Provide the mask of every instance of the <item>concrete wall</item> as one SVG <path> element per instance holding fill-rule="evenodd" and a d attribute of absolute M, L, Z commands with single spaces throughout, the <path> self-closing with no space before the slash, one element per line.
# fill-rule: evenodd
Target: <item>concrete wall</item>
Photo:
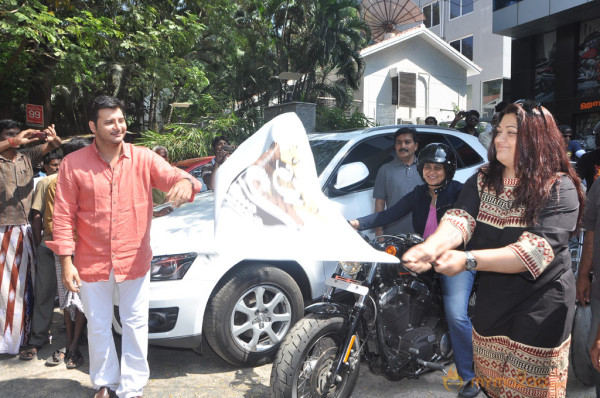
<path fill-rule="evenodd" d="M 483 82 L 499 79 L 511 79 L 511 38 L 498 35 L 492 33 L 493 5 L 493 0 L 481 0 L 473 2 L 473 12 L 464 15 L 453 19 L 449 19 L 450 7 L 448 1 L 440 0 L 440 24 L 429 29 L 448 43 L 469 36 L 473 36 L 473 62 L 483 69 L 479 75 L 468 77 L 467 84 L 472 86 L 472 108 L 482 112 L 483 100 L 482 86 Z M 421 8 L 433 2 L 432 0 L 419 0 L 414 2 Z"/>
<path fill-rule="evenodd" d="M 316 117 L 316 104 L 312 103 L 298 102 L 290 102 L 277 105 L 269 106 L 264 109 L 264 117 L 266 122 L 283 113 L 292 112 L 296 113 L 299 118 L 302 122 L 307 133 L 311 133 L 315 131 Z"/>

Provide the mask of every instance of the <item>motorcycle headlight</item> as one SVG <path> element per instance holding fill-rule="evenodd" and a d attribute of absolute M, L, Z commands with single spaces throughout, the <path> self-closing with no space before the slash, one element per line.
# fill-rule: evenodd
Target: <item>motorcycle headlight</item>
<path fill-rule="evenodd" d="M 182 279 L 186 272 L 197 257 L 197 253 L 186 253 L 182 254 L 156 256 L 152 258 L 151 265 L 151 281 L 177 280 Z"/>
<path fill-rule="evenodd" d="M 339 262 L 339 264 L 343 271 L 347 274 L 351 275 L 355 275 L 360 271 L 362 267 L 362 263 L 358 262 Z"/>

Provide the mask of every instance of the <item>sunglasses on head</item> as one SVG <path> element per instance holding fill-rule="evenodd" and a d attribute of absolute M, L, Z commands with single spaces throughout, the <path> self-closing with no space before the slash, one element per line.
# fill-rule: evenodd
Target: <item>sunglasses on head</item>
<path fill-rule="evenodd" d="M 530 99 L 520 99 L 514 102 L 514 104 L 520 105 L 526 112 L 530 113 L 534 110 L 532 109 L 538 108 L 539 112 L 543 114 L 542 109 L 542 107 L 540 103 Z"/>
<path fill-rule="evenodd" d="M 515 100 L 514 104 L 520 105 L 526 113 L 530 114 L 535 116 L 536 115 L 541 117 L 545 126 L 547 126 L 546 123 L 546 118 L 544 115 L 541 104 L 539 102 L 529 99 L 521 99 L 516 101 Z M 537 108 L 539 112 L 539 114 L 534 113 L 533 111 L 536 107 Z"/>

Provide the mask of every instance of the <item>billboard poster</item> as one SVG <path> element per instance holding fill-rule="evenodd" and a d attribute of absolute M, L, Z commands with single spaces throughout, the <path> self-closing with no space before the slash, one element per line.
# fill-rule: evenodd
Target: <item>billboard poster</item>
<path fill-rule="evenodd" d="M 250 259 L 274 258 L 301 261 L 350 261 L 395 263 L 400 262 L 397 258 L 371 247 L 346 221 L 339 211 L 322 192 L 317 175 L 313 156 L 303 124 L 295 113 L 285 113 L 273 119 L 240 145 L 217 172 L 215 194 L 215 235 L 217 246 L 222 250 L 235 250 L 244 253 L 244 257 Z"/>
<path fill-rule="evenodd" d="M 597 95 L 600 84 L 600 19 L 590 21 L 581 23 L 579 40 L 578 57 L 577 92 L 577 97 L 588 97 Z"/>

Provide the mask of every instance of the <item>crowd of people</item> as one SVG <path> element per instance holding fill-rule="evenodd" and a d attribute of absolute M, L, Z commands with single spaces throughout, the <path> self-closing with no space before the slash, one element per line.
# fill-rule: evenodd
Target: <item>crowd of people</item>
<path fill-rule="evenodd" d="M 89 126 L 94 140 L 76 137 L 63 144 L 52 125 L 43 130 L 21 129 L 19 124 L 11 120 L 0 120 L 0 256 L 3 260 L 0 275 L 9 276 L 0 296 L 0 320 L 4 333 L 0 335 L 0 353 L 18 355 L 23 361 L 36 358 L 41 347 L 47 342 L 56 296 L 64 317 L 67 345 L 55 351 L 45 362 L 49 367 L 64 363 L 70 369 L 82 366 L 84 359 L 79 347 L 87 323 L 90 378 L 96 391 L 94 397 L 141 397 L 149 376 L 147 357 L 150 266 L 151 254 L 149 236 L 150 221 L 153 216 L 153 187 L 164 193 L 163 199 L 172 209 L 192 200 L 202 184 L 190 175 L 168 163 L 156 147 L 154 151 L 124 143 L 126 128 L 123 103 L 114 97 L 100 96 L 91 103 Z M 120 321 L 123 329 L 120 364 L 112 334 L 113 294 L 115 290 L 119 292 Z M 34 169 L 47 153 L 43 162 L 46 176 L 38 180 L 34 191 Z"/>
<path fill-rule="evenodd" d="M 403 255 L 405 265 L 414 272 L 436 271 L 439 275 L 457 372 L 463 382 L 458 397 L 476 397 L 483 389 L 488 396 L 565 396 L 571 331 L 576 301 L 592 307 L 593 325 L 589 338 L 592 364 L 600 373 L 600 278 L 589 276 L 600 274 L 600 187 L 594 180 L 600 175 L 600 149 L 587 153 L 576 143 L 570 126 L 558 125 L 548 110 L 533 101 L 500 102 L 489 126 L 480 133 L 478 111 L 458 112 L 450 127 L 465 119 L 461 132 L 476 136 L 488 151 L 488 162 L 463 184 L 452 179 L 458 165 L 452 148 L 438 142 L 420 148 L 417 129 L 403 126 L 394 135 L 394 159 L 379 169 L 374 186 L 375 213 L 349 222 L 356 230 L 374 229 L 376 235 L 416 232 L 426 239 Z M 0 297 L 1 324 L 0 353 L 14 354 L 25 360 L 34 359 L 47 340 L 57 296 L 63 314 L 68 344 L 52 353 L 45 364 L 77 368 L 85 362 L 79 346 L 85 335 L 89 343 L 89 370 L 96 397 L 141 397 L 150 373 L 147 361 L 150 251 L 149 230 L 152 217 L 166 215 L 201 191 L 201 182 L 169 164 L 168 149 L 159 146 L 150 150 L 123 142 L 126 128 L 123 103 L 114 97 L 100 96 L 91 104 L 89 126 L 93 139 L 77 137 L 63 143 L 52 125 L 42 130 L 24 129 L 12 120 L 0 120 L 0 256 L 4 259 L 2 273 L 11 276 L 8 289 L 2 289 Z M 218 136 L 211 142 L 215 158 L 202 170 L 202 178 L 210 190 L 215 186 L 214 175 L 234 149 L 226 137 Z M 577 282 L 571 268 L 569 242 L 581 225 L 586 232 Z M 118 359 L 111 329 L 114 291 L 118 291 L 120 316 L 123 331 L 121 363 Z M 472 319 L 466 312 L 475 280 L 478 294 Z M 480 383 L 484 380 L 513 380 L 517 374 L 527 383 Z M 42 162 L 44 175 L 34 179 L 34 168 Z M 435 117 L 427 117 L 426 125 L 438 125 Z M 154 212 L 153 205 L 169 204 Z"/>

